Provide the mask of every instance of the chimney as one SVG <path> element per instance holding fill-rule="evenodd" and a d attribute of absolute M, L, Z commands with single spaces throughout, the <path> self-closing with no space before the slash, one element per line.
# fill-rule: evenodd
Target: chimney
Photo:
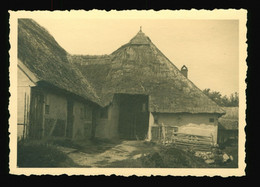
<path fill-rule="evenodd" d="M 184 64 L 181 69 L 181 73 L 187 78 L 188 78 L 188 69 Z"/>

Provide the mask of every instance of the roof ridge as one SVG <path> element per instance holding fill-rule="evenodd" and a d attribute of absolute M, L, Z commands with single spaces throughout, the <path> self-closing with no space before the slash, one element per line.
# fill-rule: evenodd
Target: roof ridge
<path fill-rule="evenodd" d="M 143 33 L 140 27 L 140 31 L 129 41 L 129 44 L 143 45 L 147 45 L 151 43 L 151 41 L 149 37 L 145 35 L 144 31 Z"/>

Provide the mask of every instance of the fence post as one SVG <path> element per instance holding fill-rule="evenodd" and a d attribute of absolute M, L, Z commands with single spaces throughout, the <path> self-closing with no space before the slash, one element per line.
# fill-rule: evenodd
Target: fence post
<path fill-rule="evenodd" d="M 163 123 L 162 124 L 162 132 L 163 144 L 165 144 L 165 136 L 166 132 L 165 131 L 165 127 Z"/>

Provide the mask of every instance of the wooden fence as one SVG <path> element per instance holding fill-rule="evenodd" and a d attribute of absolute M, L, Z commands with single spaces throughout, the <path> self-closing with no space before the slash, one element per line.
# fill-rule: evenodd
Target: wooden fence
<path fill-rule="evenodd" d="M 195 150 L 209 150 L 214 146 L 213 137 L 211 136 L 206 136 L 191 134 L 176 132 L 176 127 L 166 126 L 153 126 L 152 129 L 152 141 L 158 142 L 166 145 L 169 144 L 175 145 L 177 147 L 194 149 Z"/>

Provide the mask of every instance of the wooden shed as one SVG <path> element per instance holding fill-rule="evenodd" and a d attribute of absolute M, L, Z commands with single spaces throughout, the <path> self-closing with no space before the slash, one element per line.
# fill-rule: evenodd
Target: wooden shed
<path fill-rule="evenodd" d="M 223 108 L 226 112 L 227 113 L 220 118 L 219 117 L 218 132 L 218 144 L 222 144 L 227 142 L 229 140 L 233 140 L 237 141 L 238 139 L 238 107 L 223 107 Z"/>

